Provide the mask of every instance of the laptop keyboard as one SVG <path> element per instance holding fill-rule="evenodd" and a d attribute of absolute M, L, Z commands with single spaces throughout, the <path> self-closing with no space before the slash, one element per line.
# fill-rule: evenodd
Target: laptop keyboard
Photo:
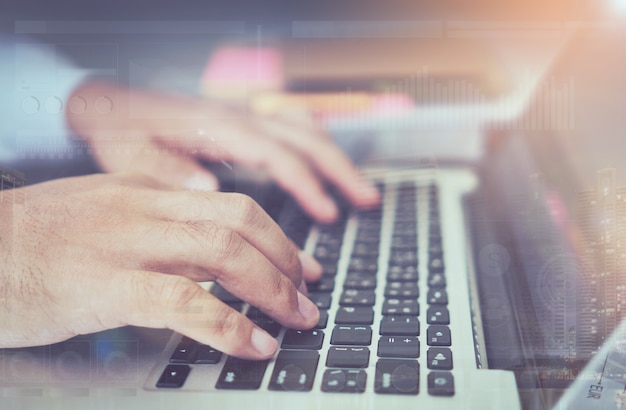
<path fill-rule="evenodd" d="M 426 377 L 427 394 L 435 396 L 453 396 L 455 391 L 453 374 L 452 337 L 449 325 L 448 298 L 439 215 L 438 188 L 434 185 L 420 185 L 413 181 L 400 181 L 378 185 L 384 197 L 383 204 L 379 209 L 346 211 L 333 225 L 311 225 L 309 219 L 293 210 L 283 218 L 281 225 L 287 234 L 299 245 L 312 253 L 324 268 L 322 280 L 309 285 L 309 298 L 320 308 L 320 319 L 316 327 L 310 330 L 286 329 L 256 308 L 244 303 L 217 284 L 210 291 L 233 308 L 243 312 L 256 324 L 281 341 L 279 352 L 273 360 L 251 361 L 231 357 L 183 336 L 173 351 L 155 387 L 181 389 L 195 366 L 212 366 L 219 375 L 214 385 L 207 390 L 234 390 L 311 391 L 317 387 L 321 392 L 351 394 L 372 391 L 376 394 L 419 395 L 420 377 Z M 426 280 L 420 280 L 420 275 L 426 275 Z"/>

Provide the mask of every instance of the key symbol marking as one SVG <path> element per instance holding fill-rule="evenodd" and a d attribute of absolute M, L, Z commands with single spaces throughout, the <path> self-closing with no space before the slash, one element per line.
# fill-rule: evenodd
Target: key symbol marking
<path fill-rule="evenodd" d="M 437 377 L 439 378 L 435 378 L 434 383 L 439 386 L 443 386 L 447 384 L 447 383 L 446 379 L 442 377 Z"/>

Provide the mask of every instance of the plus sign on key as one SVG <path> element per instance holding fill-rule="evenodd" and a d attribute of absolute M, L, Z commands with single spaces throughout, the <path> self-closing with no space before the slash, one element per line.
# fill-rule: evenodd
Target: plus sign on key
<path fill-rule="evenodd" d="M 378 356 L 381 357 L 415 358 L 419 358 L 419 342 L 416 337 L 398 336 L 384 336 L 379 339 L 378 346 Z"/>

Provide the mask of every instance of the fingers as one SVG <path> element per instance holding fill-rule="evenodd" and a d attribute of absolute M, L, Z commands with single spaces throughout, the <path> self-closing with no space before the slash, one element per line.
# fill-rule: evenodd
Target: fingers
<path fill-rule="evenodd" d="M 205 159 L 212 160 L 232 159 L 244 165 L 264 169 L 270 174 L 281 187 L 292 194 L 309 214 L 319 221 L 328 223 L 334 221 L 338 214 L 336 206 L 324 189 L 318 177 L 306 161 L 292 150 L 279 143 L 263 136 L 253 130 L 242 128 L 235 130 L 227 130 L 222 133 L 222 140 L 217 144 L 206 137 L 197 138 L 197 150 Z"/>
<path fill-rule="evenodd" d="M 180 155 L 167 149 L 159 149 L 155 145 L 154 150 L 159 153 L 139 153 L 134 159 L 130 167 L 162 182 L 178 187 L 190 190 L 203 191 L 215 191 L 219 189 L 219 181 L 212 173 L 198 163 L 193 157 Z"/>
<path fill-rule="evenodd" d="M 378 192 L 363 179 L 347 157 L 328 139 L 316 134 L 309 128 L 297 127 L 266 119 L 261 119 L 244 125 L 223 120 L 218 127 L 214 127 L 210 136 L 204 135 L 195 136 L 194 148 L 207 159 L 214 160 L 227 158 L 235 160 L 243 164 L 266 169 L 281 187 L 292 194 L 305 210 L 316 219 L 325 223 L 334 221 L 338 214 L 336 206 L 324 189 L 320 181 L 320 175 L 340 188 L 340 189 L 354 205 L 366 207 L 376 205 L 379 200 Z M 213 135 L 218 135 L 219 141 L 211 140 Z"/>
<path fill-rule="evenodd" d="M 316 282 L 321 278 L 323 273 L 323 269 L 319 262 L 312 256 L 300 250 L 299 255 L 300 259 L 302 268 L 302 273 L 303 279 L 307 282 Z"/>
<path fill-rule="evenodd" d="M 272 317 L 288 327 L 301 328 L 312 327 L 318 319 L 317 308 L 296 289 L 301 282 L 299 261 L 295 253 L 295 269 L 284 272 L 280 270 L 260 251 L 234 230 L 210 222 L 206 223 L 200 222 L 196 224 L 171 224 L 167 229 L 168 234 L 160 239 L 158 243 L 153 244 L 153 259 L 159 259 L 164 263 L 155 265 L 157 270 L 170 263 L 203 269 L 205 273 L 203 280 L 215 280 L 236 296 L 259 308 Z M 176 273 L 184 272 L 184 268 Z M 294 257 L 286 254 L 287 258 Z"/>
<path fill-rule="evenodd" d="M 118 272 L 111 283 L 118 285 L 116 310 L 112 314 L 125 318 L 125 324 L 157 328 L 169 328 L 226 353 L 239 357 L 253 359 L 266 359 L 272 356 L 278 347 L 277 341 L 238 312 L 224 304 L 191 280 L 181 277 L 141 271 Z M 106 323 L 108 318 L 100 318 L 101 322 Z"/>
<path fill-rule="evenodd" d="M 259 308 L 286 326 L 300 328 L 312 327 L 318 319 L 318 309 L 296 289 L 302 284 L 301 257 L 297 248 L 263 210 L 249 197 L 239 194 L 178 192 L 154 196 L 149 214 L 162 216 L 155 224 L 158 228 L 145 235 L 149 241 L 138 241 L 144 263 L 143 268 L 167 273 L 183 274 L 198 280 L 215 280 L 235 295 Z M 321 269 L 305 257 L 307 277 L 314 279 L 321 274 Z"/>
<path fill-rule="evenodd" d="M 174 195 L 160 195 L 156 192 L 152 201 L 150 213 L 161 219 L 164 225 L 162 231 L 166 236 L 167 246 L 177 247 L 176 243 L 182 238 L 192 238 L 206 246 L 215 246 L 215 239 L 209 239 L 210 234 L 227 235 L 228 229 L 259 251 L 280 271 L 292 280 L 295 286 L 299 286 L 302 280 L 302 268 L 298 248 L 287 238 L 282 230 L 252 198 L 242 194 L 201 192 L 181 192 Z M 305 275 L 316 277 L 315 267 L 306 269 Z M 209 252 L 207 248 L 200 251 L 199 256 Z M 178 224 L 172 225 L 170 221 L 178 221 Z M 182 258 L 189 258 L 185 253 Z"/>
<path fill-rule="evenodd" d="M 378 191 L 361 176 L 357 169 L 343 152 L 328 138 L 324 138 L 311 128 L 297 127 L 286 123 L 265 118 L 259 118 L 256 123 L 268 134 L 286 144 L 300 154 L 323 176 L 339 188 L 355 206 L 367 207 L 376 205 L 380 200 Z"/>
<path fill-rule="evenodd" d="M 268 159 L 265 167 L 274 178 L 279 185 L 293 196 L 307 213 L 322 223 L 331 223 L 337 219 L 339 212 L 335 203 L 328 195 L 325 191 L 319 179 L 312 171 L 309 166 L 298 157 L 290 153 L 281 157 L 274 157 L 269 155 L 265 158 L 257 158 L 261 161 Z M 281 148 L 284 152 L 288 151 Z"/>

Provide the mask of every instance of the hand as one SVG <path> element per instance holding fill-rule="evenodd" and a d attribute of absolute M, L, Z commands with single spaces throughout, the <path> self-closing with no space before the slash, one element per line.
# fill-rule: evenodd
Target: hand
<path fill-rule="evenodd" d="M 106 172 L 140 172 L 172 185 L 196 188 L 217 189 L 218 181 L 198 161 L 234 160 L 248 166 L 258 167 L 268 172 L 280 186 L 293 195 L 310 215 L 323 222 L 332 222 L 338 214 L 335 204 L 327 194 L 320 179 L 324 179 L 337 186 L 354 205 L 364 207 L 375 205 L 379 199 L 377 191 L 362 178 L 346 156 L 326 137 L 301 122 L 291 122 L 237 112 L 203 99 L 144 92 L 100 83 L 86 83 L 73 93 L 74 99 L 82 98 L 91 108 L 80 114 L 72 114 L 71 103 L 68 112 L 68 122 L 75 132 L 88 142 L 97 160 Z"/>
<path fill-rule="evenodd" d="M 109 174 L 57 180 L 16 190 L 24 197 L 23 204 L 0 203 L 0 347 L 32 346 L 57 342 L 74 336 L 127 325 L 172 329 L 229 354 L 256 359 L 271 357 L 277 348 L 277 341 L 255 325 L 243 315 L 225 305 L 203 289 L 195 281 L 216 281 L 233 294 L 255 306 L 286 326 L 294 328 L 312 328 L 319 319 L 318 309 L 298 289 L 304 286 L 303 280 L 317 280 L 321 275 L 321 267 L 312 257 L 302 254 L 263 210 L 250 198 L 240 194 L 175 190 L 147 177 Z"/>

